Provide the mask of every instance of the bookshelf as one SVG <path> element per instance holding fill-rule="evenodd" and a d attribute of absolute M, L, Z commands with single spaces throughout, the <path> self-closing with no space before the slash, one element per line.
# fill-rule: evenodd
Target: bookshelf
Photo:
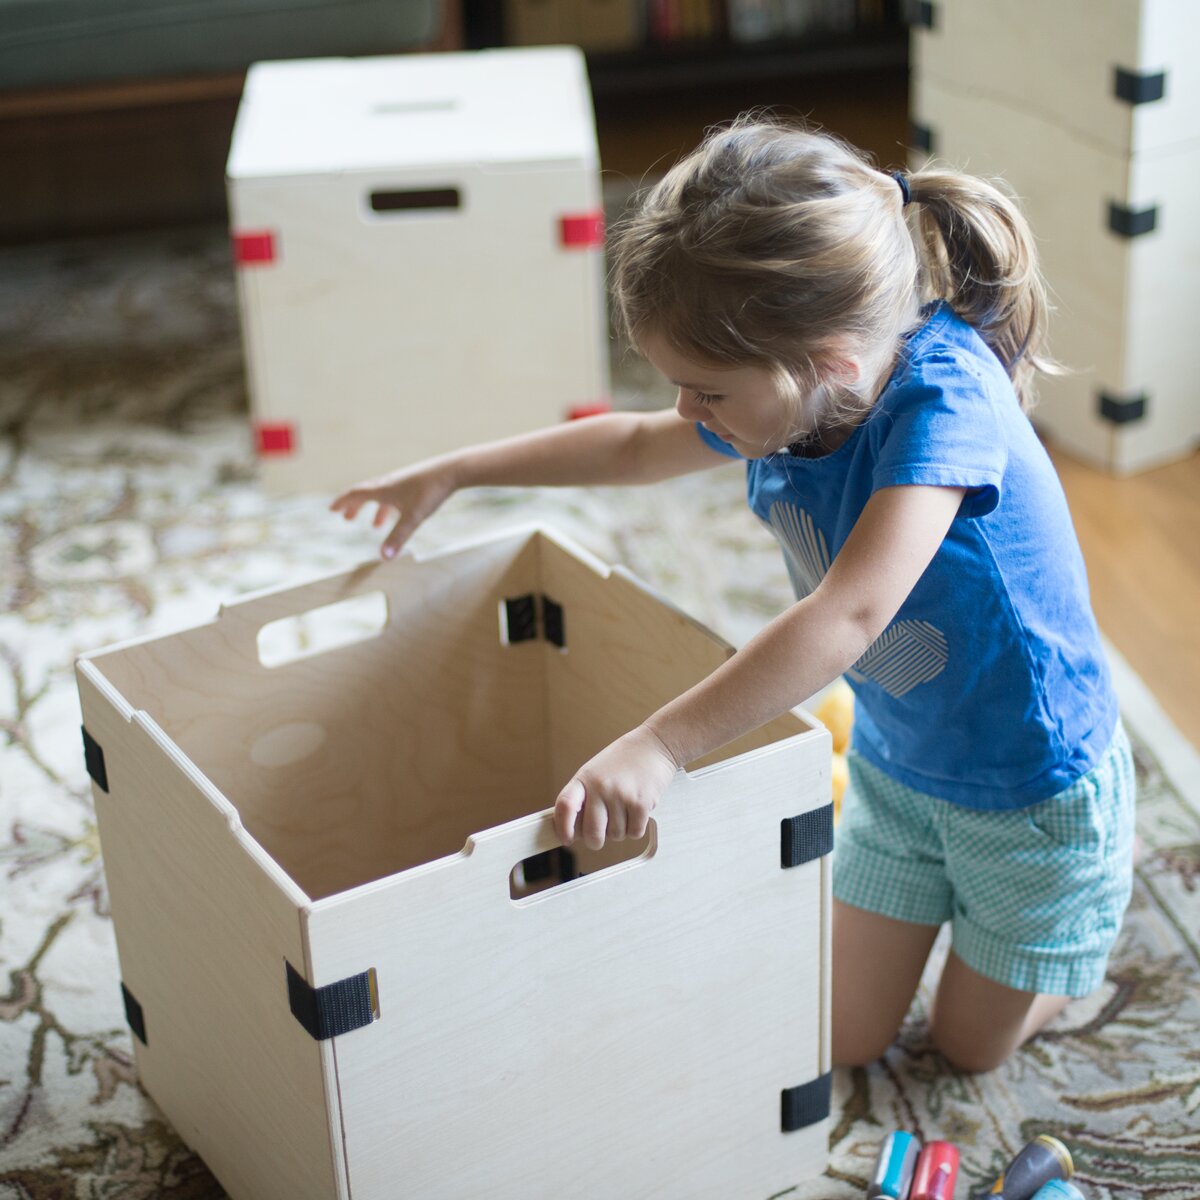
<path fill-rule="evenodd" d="M 466 48 L 563 43 L 578 44 L 587 52 L 593 92 L 598 101 L 610 96 L 658 94 L 695 87 L 741 85 L 776 79 L 825 76 L 907 68 L 908 30 L 902 15 L 902 0 L 503 0 L 462 0 L 462 32 Z"/>

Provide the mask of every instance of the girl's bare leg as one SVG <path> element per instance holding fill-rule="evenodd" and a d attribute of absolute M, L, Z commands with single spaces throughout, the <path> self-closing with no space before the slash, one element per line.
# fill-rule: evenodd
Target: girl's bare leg
<path fill-rule="evenodd" d="M 992 1070 L 1069 1004 L 1070 997 L 1024 992 L 993 981 L 972 969 L 952 951 L 949 956 L 938 985 L 931 1016 L 931 1035 L 935 1044 L 952 1064 L 961 1070 L 975 1072 Z"/>
<path fill-rule="evenodd" d="M 862 1065 L 878 1059 L 890 1045 L 900 1027 L 918 985 L 927 958 L 939 928 L 896 920 L 833 900 L 832 1059 L 836 1065 Z"/>

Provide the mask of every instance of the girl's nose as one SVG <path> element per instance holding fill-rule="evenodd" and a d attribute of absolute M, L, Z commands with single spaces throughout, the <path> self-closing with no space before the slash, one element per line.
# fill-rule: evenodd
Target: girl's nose
<path fill-rule="evenodd" d="M 675 407 L 681 418 L 691 421 L 700 419 L 702 409 L 693 393 L 681 388 L 678 392 Z"/>

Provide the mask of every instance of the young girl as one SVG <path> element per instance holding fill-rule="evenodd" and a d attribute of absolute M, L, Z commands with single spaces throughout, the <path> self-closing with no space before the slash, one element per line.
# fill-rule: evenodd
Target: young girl
<path fill-rule="evenodd" d="M 332 503 L 348 520 L 374 501 L 376 527 L 398 515 L 382 549 L 390 557 L 453 490 L 466 486 L 645 483 L 745 458 L 750 506 L 779 539 L 799 599 L 711 675 L 584 764 L 558 795 L 554 817 L 564 844 L 640 837 L 661 794 L 682 766 L 790 709 L 845 672 L 857 695 L 849 795 L 834 857 L 833 1056 L 839 1064 L 867 1063 L 883 1053 L 901 1025 L 940 925 L 952 922 L 952 948 L 938 985 L 929 1024 L 934 1043 L 962 1070 L 995 1067 L 1068 1003 L 1099 985 L 1130 894 L 1134 771 L 1089 603 L 1084 568 L 1058 479 L 1026 416 L 1047 312 L 1030 232 L 1014 203 L 990 183 L 942 169 L 892 176 L 829 136 L 746 118 L 714 133 L 652 189 L 612 245 L 615 309 L 632 344 L 679 389 L 674 411 L 600 417 L 446 456 L 352 488 Z"/>

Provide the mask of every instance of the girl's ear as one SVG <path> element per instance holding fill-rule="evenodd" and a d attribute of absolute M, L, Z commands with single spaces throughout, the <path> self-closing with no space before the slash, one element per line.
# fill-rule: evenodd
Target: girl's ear
<path fill-rule="evenodd" d="M 838 348 L 823 351 L 813 359 L 823 383 L 838 389 L 852 389 L 861 379 L 862 369 L 858 358 Z"/>

